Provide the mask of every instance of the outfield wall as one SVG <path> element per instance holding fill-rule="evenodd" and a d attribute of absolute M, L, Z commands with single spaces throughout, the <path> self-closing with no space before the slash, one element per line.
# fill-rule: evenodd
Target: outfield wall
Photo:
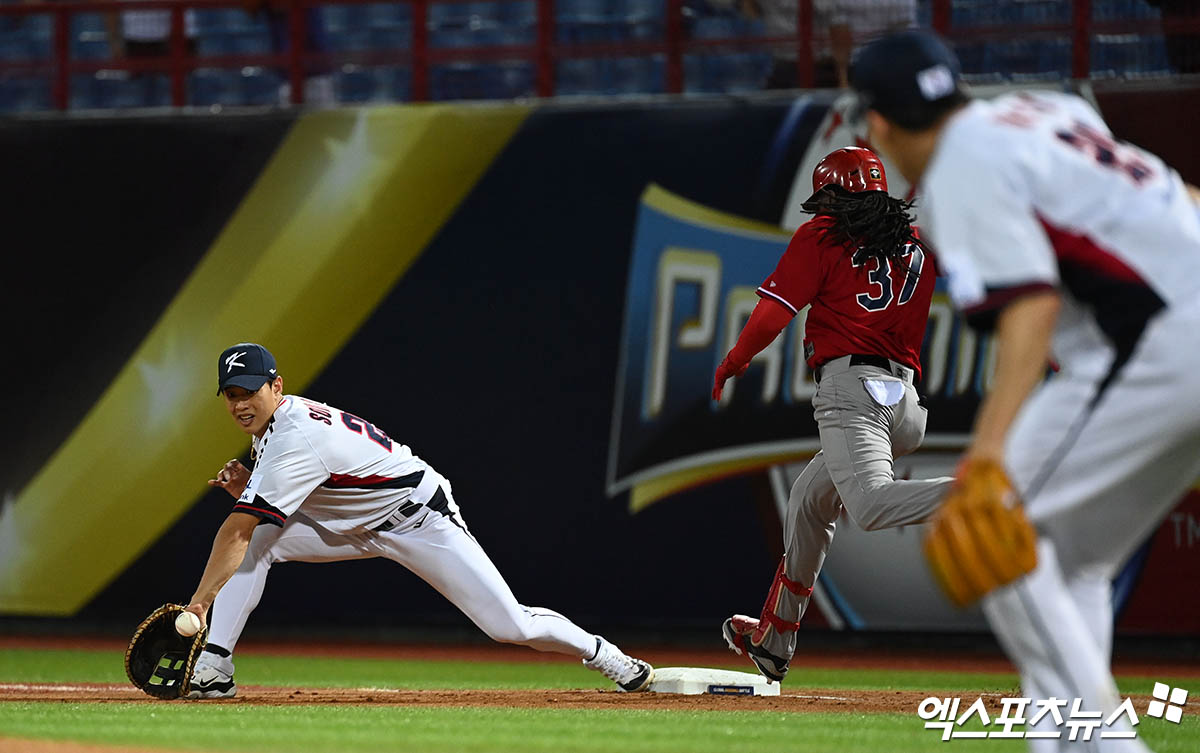
<path fill-rule="evenodd" d="M 24 185 L 0 210 L 6 243 L 3 305 L 8 326 L 6 463 L 0 469 L 0 613 L 129 622 L 164 600 L 187 599 L 230 501 L 203 482 L 225 460 L 249 450 L 213 395 L 213 358 L 225 344 L 246 339 L 264 341 L 278 356 L 287 388 L 367 417 L 449 476 L 468 522 L 522 600 L 603 624 L 645 627 L 714 624 L 731 611 L 757 611 L 779 551 L 779 507 L 800 464 L 817 448 L 798 320 L 719 407 L 707 399 L 712 371 L 754 304 L 753 291 L 785 246 L 814 159 L 857 138 L 837 117 L 841 106 L 820 95 L 597 104 L 388 107 L 293 114 L 11 121 L 0 125 L 0 157 Z M 978 613 L 954 613 L 935 595 L 917 555 L 916 530 L 864 534 L 843 523 L 808 624 L 867 629 L 979 629 Z M 438 595 L 389 562 L 281 566 L 272 575 L 257 621 L 369 627 L 466 624 Z M 907 476 L 936 475 L 952 467 L 989 374 L 990 343 L 964 326 L 938 292 L 923 355 L 930 409 L 928 450 L 897 466 Z M 1167 522 L 1119 582 L 1125 630 L 1200 634 L 1200 607 L 1165 594 L 1172 582 L 1200 577 L 1200 505 L 1193 494 Z M 1174 116 L 1188 123 L 1197 92 L 1110 90 L 1093 94 L 1111 121 L 1200 181 L 1197 146 L 1162 129 Z"/>

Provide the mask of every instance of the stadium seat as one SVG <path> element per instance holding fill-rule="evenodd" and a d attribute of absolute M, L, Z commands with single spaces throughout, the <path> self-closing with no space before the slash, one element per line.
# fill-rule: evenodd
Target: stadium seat
<path fill-rule="evenodd" d="M 565 96 L 578 95 L 599 95 L 607 93 L 610 61 L 603 59 L 580 58 L 582 59 L 567 59 L 558 61 L 556 75 L 556 94 Z"/>
<path fill-rule="evenodd" d="M 23 30 L 0 32 L 0 61 L 27 61 L 35 58 L 32 37 Z"/>
<path fill-rule="evenodd" d="M 50 109 L 51 105 L 49 78 L 41 76 L 0 76 L 0 112 L 11 113 L 31 112 Z"/>
<path fill-rule="evenodd" d="M 502 26 L 523 28 L 528 27 L 535 27 L 537 22 L 537 4 L 532 0 L 512 0 L 501 4 L 499 21 Z"/>
<path fill-rule="evenodd" d="M 770 56 L 759 53 L 732 53 L 705 56 L 706 60 L 703 69 L 706 80 L 705 90 L 728 93 L 742 93 L 756 91 L 763 88 L 770 70 Z"/>
<path fill-rule="evenodd" d="M 334 83 L 337 99 L 341 102 L 356 103 L 369 102 L 376 98 L 380 82 L 374 69 L 350 65 L 346 65 L 336 74 Z"/>
<path fill-rule="evenodd" d="M 381 100 L 390 101 L 407 101 L 411 99 L 412 70 L 405 66 L 381 66 L 374 69 L 374 74 L 377 81 L 377 95 Z"/>
<path fill-rule="evenodd" d="M 280 98 L 279 90 L 284 80 L 282 75 L 274 70 L 258 66 L 242 67 L 240 74 L 240 83 L 242 91 L 242 103 L 249 105 L 278 105 Z"/>
<path fill-rule="evenodd" d="M 239 73 L 223 69 L 201 68 L 196 70 L 189 76 L 188 85 L 189 103 L 198 106 L 222 105 L 226 106 L 239 105 L 244 102 Z"/>
<path fill-rule="evenodd" d="M 661 55 L 650 57 L 633 57 L 612 59 L 610 68 L 611 74 L 610 91 L 615 94 L 653 93 L 661 93 L 666 91 L 665 70 L 665 57 Z"/>

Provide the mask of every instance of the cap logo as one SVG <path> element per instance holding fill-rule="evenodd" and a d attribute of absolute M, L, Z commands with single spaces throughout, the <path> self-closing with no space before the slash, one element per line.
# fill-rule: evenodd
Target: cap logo
<path fill-rule="evenodd" d="M 933 101 L 946 96 L 954 92 L 956 87 L 953 74 L 947 65 L 942 62 L 934 66 L 917 72 L 917 83 L 923 97 L 928 101 Z"/>
<path fill-rule="evenodd" d="M 871 180 L 881 180 L 881 174 L 879 168 L 875 167 L 869 167 L 869 173 Z"/>
<path fill-rule="evenodd" d="M 239 357 L 246 355 L 246 352 L 238 352 L 229 356 L 224 360 L 227 367 L 227 374 L 231 372 L 232 368 L 235 366 L 242 368 L 246 368 L 244 364 L 237 360 Z"/>

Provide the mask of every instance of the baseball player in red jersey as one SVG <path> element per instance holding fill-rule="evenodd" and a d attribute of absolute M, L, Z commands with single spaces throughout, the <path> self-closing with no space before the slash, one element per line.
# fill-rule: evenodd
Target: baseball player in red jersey
<path fill-rule="evenodd" d="M 494 640 L 574 656 L 627 691 L 644 690 L 651 681 L 654 669 L 552 610 L 521 605 L 485 552 L 467 529 L 448 481 L 409 449 L 366 420 L 327 405 L 285 393 L 274 358 L 261 344 L 241 343 L 225 350 L 218 363 L 219 389 L 229 413 L 242 431 L 252 436 L 253 471 L 231 459 L 209 483 L 227 490 L 237 501 L 216 536 L 208 563 L 187 608 L 205 621 L 210 607 L 215 606 L 207 647 L 197 662 L 189 698 L 227 698 L 236 695 L 232 654 L 245 624 L 260 598 L 273 563 L 289 561 L 322 562 L 383 557 L 403 565 L 439 591 Z"/>
<path fill-rule="evenodd" d="M 935 264 L 912 225 L 911 203 L 888 196 L 883 164 L 869 149 L 850 147 L 831 152 L 813 170 L 813 194 L 803 208 L 816 216 L 797 230 L 777 267 L 757 291 L 760 299 L 736 344 L 717 369 L 712 397 L 719 401 L 726 379 L 743 374 L 754 355 L 769 345 L 803 307 L 811 305 L 806 324 L 804 353 L 819 385 L 812 401 L 822 447 L 792 486 L 784 527 L 785 551 L 759 619 L 737 614 L 723 623 L 723 634 L 731 650 L 748 656 L 768 679 L 782 681 L 795 650 L 797 628 L 835 532 L 836 520 L 843 507 L 865 531 L 924 522 L 939 506 L 952 479 L 894 480 L 893 459 L 916 450 L 923 439 L 927 417 L 913 384 L 921 377 L 919 357 L 936 276 Z"/>

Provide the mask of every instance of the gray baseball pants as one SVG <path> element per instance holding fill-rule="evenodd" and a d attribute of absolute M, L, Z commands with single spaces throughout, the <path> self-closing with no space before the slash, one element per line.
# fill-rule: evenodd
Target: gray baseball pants
<path fill-rule="evenodd" d="M 847 356 L 824 363 L 813 405 L 822 447 L 791 487 L 784 527 L 786 578 L 810 590 L 797 595 L 787 588 L 779 587 L 774 613 L 785 622 L 797 623 L 804 613 L 835 532 L 837 518 L 843 508 L 860 527 L 868 531 L 923 522 L 940 506 L 953 479 L 948 477 L 924 480 L 895 480 L 893 473 L 894 459 L 917 450 L 924 436 L 927 413 L 918 401 L 911 368 L 892 362 L 890 371 L 874 366 L 850 366 L 851 357 Z M 761 644 L 770 654 L 787 659 L 793 655 L 797 641 L 794 630 L 782 631 L 768 627 Z"/>

